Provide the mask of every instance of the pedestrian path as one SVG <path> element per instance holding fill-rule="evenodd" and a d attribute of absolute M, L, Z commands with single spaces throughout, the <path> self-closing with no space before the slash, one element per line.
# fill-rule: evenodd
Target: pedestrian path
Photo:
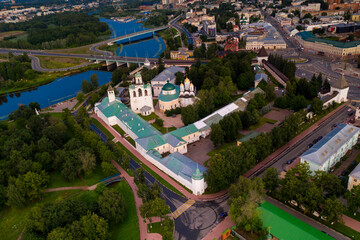
<path fill-rule="evenodd" d="M 187 201 L 173 212 L 172 215 L 175 220 L 178 217 L 189 208 L 197 201 L 190 199 Z"/>

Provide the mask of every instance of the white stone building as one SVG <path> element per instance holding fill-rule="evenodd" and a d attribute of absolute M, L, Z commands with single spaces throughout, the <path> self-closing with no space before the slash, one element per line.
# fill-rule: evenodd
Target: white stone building
<path fill-rule="evenodd" d="M 154 110 L 152 96 L 151 85 L 149 84 L 144 84 L 140 73 L 136 73 L 135 76 L 135 83 L 130 85 L 129 88 L 129 92 L 131 109 L 136 113 L 140 113 L 145 116 L 150 114 L 155 111 Z"/>
<path fill-rule="evenodd" d="M 343 124 L 339 124 L 336 128 L 332 130 L 329 134 L 324 137 L 312 147 L 305 152 L 300 158 L 301 163 L 307 162 L 308 163 L 313 174 L 319 170 L 327 172 L 348 152 L 358 141 L 360 129 L 354 126 L 350 125 Z"/>
<path fill-rule="evenodd" d="M 324 108 L 329 107 L 327 106 L 335 102 L 338 103 L 346 102 L 349 89 L 349 87 L 346 81 L 344 74 L 343 73 L 341 79 L 339 79 L 332 85 L 329 93 L 325 94 L 320 94 L 321 99 L 323 102 L 323 104 Z"/>

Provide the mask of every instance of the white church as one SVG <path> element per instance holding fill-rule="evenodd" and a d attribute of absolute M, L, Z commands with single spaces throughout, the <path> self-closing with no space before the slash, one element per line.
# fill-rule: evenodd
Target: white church
<path fill-rule="evenodd" d="M 129 90 L 130 102 L 131 110 L 139 114 L 139 113 L 143 115 L 144 116 L 150 115 L 154 110 L 152 96 L 152 92 L 150 83 L 146 84 L 143 83 L 141 74 L 139 72 L 135 74 L 135 79 L 134 84 L 129 85 Z"/>

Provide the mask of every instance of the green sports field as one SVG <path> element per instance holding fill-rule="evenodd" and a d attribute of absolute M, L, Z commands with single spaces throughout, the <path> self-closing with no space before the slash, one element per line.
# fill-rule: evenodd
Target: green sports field
<path fill-rule="evenodd" d="M 264 202 L 259 208 L 260 212 L 263 222 L 264 227 L 271 227 L 271 234 L 281 240 L 335 240 L 331 237 L 318 230 L 306 223 L 298 219 L 284 211 L 276 207 L 268 202 Z"/>

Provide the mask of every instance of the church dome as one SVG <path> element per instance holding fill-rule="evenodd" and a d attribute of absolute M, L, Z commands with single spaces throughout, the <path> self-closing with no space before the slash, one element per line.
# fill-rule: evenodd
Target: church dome
<path fill-rule="evenodd" d="M 183 82 L 182 84 L 181 82 L 180 86 L 184 86 Z"/>
<path fill-rule="evenodd" d="M 167 81 L 167 83 L 163 86 L 162 90 L 167 91 L 171 91 L 175 89 L 175 86 L 173 84 L 169 83 L 169 81 Z"/>
<path fill-rule="evenodd" d="M 190 82 L 189 78 L 186 78 L 185 80 L 185 84 L 187 82 Z"/>

